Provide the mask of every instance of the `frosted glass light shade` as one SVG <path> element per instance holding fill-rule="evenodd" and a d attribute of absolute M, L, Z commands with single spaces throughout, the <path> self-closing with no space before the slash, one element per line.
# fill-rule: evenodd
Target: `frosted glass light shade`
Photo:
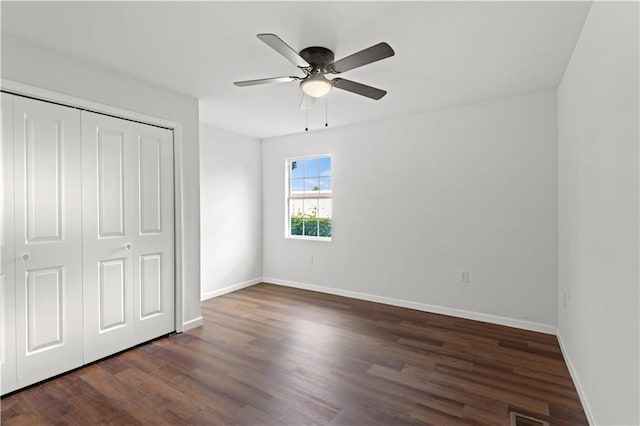
<path fill-rule="evenodd" d="M 331 82 L 324 77 L 322 74 L 317 74 L 304 80 L 300 84 L 301 88 L 306 95 L 310 96 L 315 98 L 324 96 L 329 93 L 329 92 L 333 86 Z"/>

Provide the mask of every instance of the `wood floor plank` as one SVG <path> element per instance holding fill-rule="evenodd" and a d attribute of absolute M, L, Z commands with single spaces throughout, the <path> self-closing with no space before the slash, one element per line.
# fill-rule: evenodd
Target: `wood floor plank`
<path fill-rule="evenodd" d="M 98 424 L 110 425 L 163 424 L 218 425 L 331 425 L 372 426 L 433 424 L 438 425 L 509 425 L 509 411 L 516 411 L 558 425 L 588 425 L 555 336 L 485 323 L 268 284 L 261 284 L 203 302 L 203 327 L 156 340 L 3 398 L 0 419 L 3 425 Z"/>

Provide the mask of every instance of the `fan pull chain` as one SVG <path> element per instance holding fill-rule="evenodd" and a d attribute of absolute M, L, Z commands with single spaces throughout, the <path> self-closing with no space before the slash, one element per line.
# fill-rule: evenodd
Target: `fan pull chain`
<path fill-rule="evenodd" d="M 305 95 L 305 131 L 308 131 L 308 99 Z"/>
<path fill-rule="evenodd" d="M 325 97 L 325 127 L 328 127 L 328 97 L 329 96 Z"/>

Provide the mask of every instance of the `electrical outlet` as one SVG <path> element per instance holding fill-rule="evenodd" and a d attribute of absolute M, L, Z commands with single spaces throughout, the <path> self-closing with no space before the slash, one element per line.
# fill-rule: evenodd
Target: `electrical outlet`
<path fill-rule="evenodd" d="M 462 271 L 460 272 L 459 273 L 459 282 L 462 283 L 469 283 L 469 272 L 467 271 Z"/>
<path fill-rule="evenodd" d="M 309 254 L 308 256 L 307 254 L 307 264 L 313 264 L 313 255 Z"/>

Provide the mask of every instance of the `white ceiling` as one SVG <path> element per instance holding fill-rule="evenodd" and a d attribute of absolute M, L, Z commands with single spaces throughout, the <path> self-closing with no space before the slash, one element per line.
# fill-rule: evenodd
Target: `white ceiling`
<path fill-rule="evenodd" d="M 259 33 L 276 33 L 297 51 L 312 44 L 332 48 L 337 59 L 382 41 L 389 43 L 397 53 L 394 57 L 344 73 L 343 77 L 387 90 L 388 95 L 378 102 L 336 89 L 329 94 L 329 125 L 333 127 L 552 88 L 558 85 L 588 12 L 589 2 L 119 2 L 10 2 L 2 1 L 2 31 L 135 77 L 199 98 L 201 121 L 242 134 L 263 138 L 304 131 L 305 115 L 299 108 L 301 93 L 296 82 L 239 88 L 231 84 L 238 80 L 295 75 L 298 69 L 255 37 Z M 309 130 L 324 128 L 324 105 L 322 101 L 309 114 Z"/>

